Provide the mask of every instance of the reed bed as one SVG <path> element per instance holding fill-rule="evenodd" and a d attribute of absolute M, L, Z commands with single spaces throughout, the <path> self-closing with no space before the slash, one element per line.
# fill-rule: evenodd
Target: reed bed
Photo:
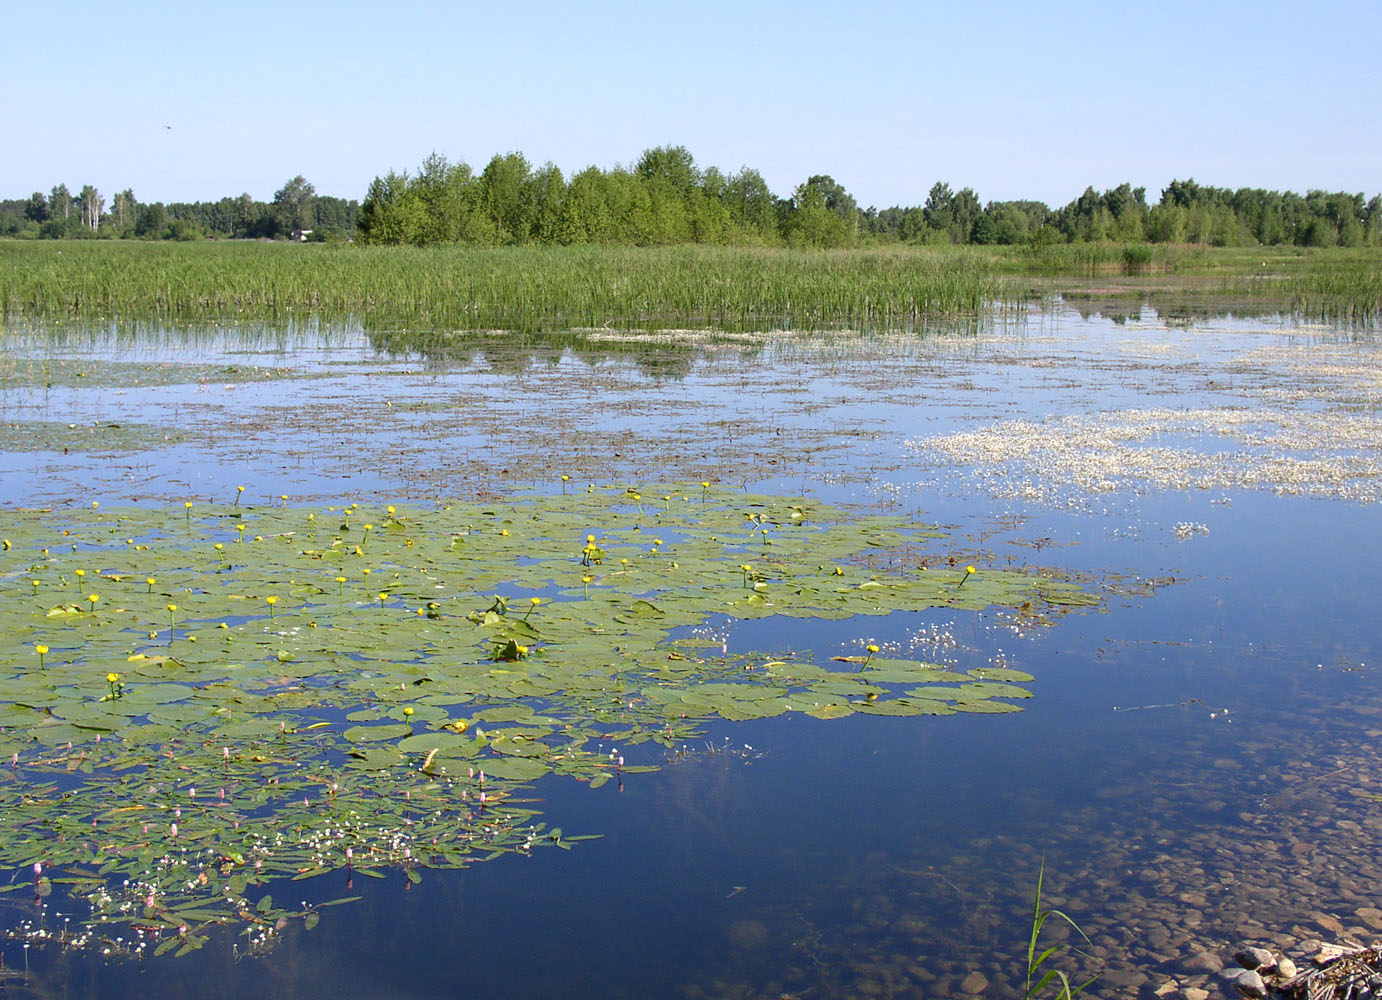
<path fill-rule="evenodd" d="M 594 247 L 427 248 L 222 242 L 194 244 L 0 241 L 0 316 L 55 321 L 188 324 L 297 323 L 320 320 L 359 322 L 366 330 L 499 330 L 529 333 L 569 330 L 701 329 L 736 332 L 778 329 L 906 331 L 933 320 L 980 316 L 999 304 L 1062 292 L 1076 276 L 1155 273 L 1155 282 L 1319 318 L 1373 324 L 1382 305 L 1382 253 L 1375 249 L 1222 248 L 1100 244 L 1017 247 L 868 248 L 832 251 L 687 246 L 654 248 Z M 1108 287 L 1109 294 L 1138 296 L 1150 285 Z"/>
<path fill-rule="evenodd" d="M 1338 251 L 1327 256 L 1317 255 L 1308 259 L 1307 266 L 1297 272 L 1285 275 L 1278 283 L 1277 293 L 1288 297 L 1294 311 L 1307 317 L 1346 321 L 1363 324 L 1374 324 L 1382 314 L 1382 266 L 1375 251 Z"/>
<path fill-rule="evenodd" d="M 507 329 L 527 332 L 579 328 L 700 327 L 732 331 L 770 329 L 899 329 L 935 317 L 977 314 L 1014 291 L 983 254 L 890 248 L 828 252 L 777 249 L 553 247 L 529 248 L 408 248 L 229 243 L 186 244 L 88 243 L 41 244 L 0 242 L 0 310 L 6 315 L 68 320 L 199 322 L 299 321 L 308 316 L 357 319 L 368 329 Z"/>

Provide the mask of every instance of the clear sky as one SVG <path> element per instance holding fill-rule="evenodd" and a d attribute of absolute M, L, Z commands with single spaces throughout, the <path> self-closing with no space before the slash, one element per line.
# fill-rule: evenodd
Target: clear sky
<path fill-rule="evenodd" d="M 6 52 L 0 63 L 0 198 L 92 183 L 106 195 L 129 186 L 142 201 L 212 200 L 246 191 L 262 200 L 300 173 L 322 194 L 362 198 L 370 179 L 391 169 L 412 171 L 433 150 L 481 169 L 493 154 L 518 149 L 536 164 L 551 160 L 568 175 L 587 165 L 631 164 L 651 145 L 684 144 L 702 166 L 755 167 L 780 196 L 814 173 L 831 174 L 864 206 L 919 205 L 935 180 L 974 188 L 983 201 L 1029 197 L 1061 206 L 1090 185 L 1102 190 L 1127 180 L 1155 199 L 1173 177 L 1226 187 L 1382 192 L 1382 0 L 1093 2 L 773 2 L 566 0 L 262 2 L 15 3 L 5 13 Z"/>

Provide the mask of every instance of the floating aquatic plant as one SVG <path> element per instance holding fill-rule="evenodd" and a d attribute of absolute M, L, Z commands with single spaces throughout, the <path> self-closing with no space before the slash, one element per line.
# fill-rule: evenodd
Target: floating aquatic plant
<path fill-rule="evenodd" d="M 930 608 L 1024 607 L 1032 617 L 1096 602 L 1076 585 L 1018 572 L 907 571 L 943 536 L 906 518 L 856 515 L 820 504 L 749 495 L 720 498 L 704 483 L 701 503 L 650 509 L 620 490 L 384 511 L 361 573 L 369 601 L 346 596 L 347 563 L 358 558 L 346 519 L 279 504 L 0 512 L 0 529 L 13 544 L 0 561 L 0 758 L 13 760 L 10 778 L 0 783 L 0 861 L 44 866 L 61 890 L 87 899 L 92 923 L 164 927 L 160 949 L 184 951 L 213 924 L 315 919 L 316 907 L 285 909 L 248 898 L 252 887 L 344 869 L 348 848 L 354 877 L 457 867 L 576 838 L 550 835 L 517 793 L 522 784 L 553 774 L 598 786 L 653 766 L 611 761 L 599 743 L 678 745 L 705 719 L 744 720 L 801 712 L 826 720 L 858 713 L 907 716 L 1016 711 L 1030 677 L 1015 670 L 959 671 L 870 652 L 856 671 L 795 660 L 709 654 L 684 634 L 713 617 L 842 618 Z M 105 593 L 99 618 L 74 605 L 34 599 L 75 575 L 77 561 Z M 199 558 L 229 519 L 256 539 L 224 564 Z M 746 515 L 775 534 L 748 578 L 741 530 Z M 181 642 L 157 646 L 149 624 L 165 614 Z M 92 697 L 90 678 L 105 675 L 105 697 Z M 620 570 L 594 577 L 607 553 Z M 45 663 L 49 646 L 65 650 L 61 663 Z M 671 538 L 675 562 L 658 553 Z"/>

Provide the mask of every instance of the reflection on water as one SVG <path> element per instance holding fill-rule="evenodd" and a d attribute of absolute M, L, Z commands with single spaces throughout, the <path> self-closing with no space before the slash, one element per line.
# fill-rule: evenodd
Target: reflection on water
<path fill-rule="evenodd" d="M 362 902 L 329 910 L 312 932 L 294 925 L 266 956 L 238 961 L 229 939 L 179 961 L 117 962 L 9 942 L 7 988 L 20 995 L 168 996 L 703 997 L 1009 996 L 1019 994 L 1032 891 L 1044 857 L 1048 898 L 1090 934 L 1089 957 L 1065 956 L 1066 969 L 1101 973 L 1092 997 L 1130 996 L 1162 986 L 1219 991 L 1205 961 L 1248 941 L 1301 954 L 1312 939 L 1373 938 L 1382 820 L 1376 749 L 1382 730 L 1375 596 L 1382 588 L 1377 506 L 1329 497 L 1277 497 L 1270 482 L 1206 490 L 1129 483 L 1061 505 L 934 462 L 905 442 L 1029 419 L 1156 406 L 1206 410 L 1259 405 L 1376 420 L 1380 392 L 1373 338 L 1240 320 L 1168 325 L 1149 315 L 1120 322 L 1057 311 L 984 333 L 881 340 L 767 341 L 748 353 L 707 345 L 666 355 L 677 376 L 570 344 L 539 360 L 496 365 L 490 345 L 471 345 L 453 355 L 348 332 L 264 344 L 132 345 L 50 345 L 48 356 L 116 361 L 145 348 L 161 362 L 277 364 L 322 378 L 148 387 L 4 384 L 0 412 L 7 423 L 139 422 L 188 436 L 171 447 L 5 454 L 0 502 L 229 495 L 239 481 L 274 497 L 444 496 L 530 484 L 555 492 L 559 476 L 631 482 L 708 479 L 889 506 L 954 526 L 958 558 L 996 565 L 1055 564 L 1080 572 L 1106 595 L 1106 609 L 1033 630 L 1001 614 L 932 613 L 840 622 L 723 622 L 717 633 L 731 650 L 793 651 L 818 663 L 869 641 L 968 669 L 1001 661 L 1037 676 L 1020 715 L 820 721 L 799 716 L 716 726 L 654 773 L 628 776 L 621 791 L 547 779 L 534 789 L 550 822 L 605 838 L 406 883 L 357 880 Z M 340 894 L 342 876 L 274 891 L 313 899 Z M 1312 370 L 1299 354 L 1326 343 L 1350 362 Z M 11 910 L 40 919 L 21 890 Z"/>

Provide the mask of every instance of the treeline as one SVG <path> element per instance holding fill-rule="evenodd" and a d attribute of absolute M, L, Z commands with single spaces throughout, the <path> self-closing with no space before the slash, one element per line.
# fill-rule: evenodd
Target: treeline
<path fill-rule="evenodd" d="M 392 172 L 373 181 L 361 206 L 357 235 L 360 242 L 388 244 L 580 244 L 659 245 L 688 243 L 824 247 L 887 243 L 1018 244 L 1100 241 L 1233 245 L 1382 246 L 1382 197 L 1312 191 L 1305 195 L 1254 189 L 1233 190 L 1199 186 L 1192 180 L 1171 182 L 1156 205 L 1148 205 L 1145 189 L 1124 184 L 1101 193 L 1091 188 L 1065 206 L 1053 210 L 1040 201 L 982 201 L 973 190 L 936 182 L 920 207 L 864 208 L 830 175 L 811 176 L 786 198 L 774 196 L 758 171 L 745 167 L 730 175 L 714 167 L 700 169 L 684 146 L 649 148 L 632 168 L 587 168 L 567 179 L 550 163 L 534 168 L 520 152 L 494 156 L 481 172 L 433 153 L 414 175 Z"/>
<path fill-rule="evenodd" d="M 108 199 L 92 185 L 86 185 L 74 196 L 64 184 L 55 185 L 49 193 L 34 192 L 26 199 L 0 200 L 0 236 L 27 238 L 105 238 L 171 240 L 213 238 L 330 240 L 353 238 L 360 209 L 358 201 L 317 195 L 312 185 L 299 175 L 277 190 L 271 202 L 256 201 L 247 193 L 210 202 L 170 203 L 138 201 L 129 188 Z"/>
<path fill-rule="evenodd" d="M 684 146 L 647 149 L 632 167 L 586 168 L 568 178 L 552 163 L 535 166 L 517 151 L 494 156 L 481 172 L 433 153 L 414 174 L 391 172 L 372 181 L 362 203 L 318 195 L 302 176 L 291 179 L 266 204 L 246 194 L 213 202 L 140 204 L 128 188 L 108 200 L 89 184 L 74 196 L 63 184 L 25 199 L 0 201 L 0 235 L 28 237 L 348 239 L 377 244 L 560 245 L 595 244 L 635 246 L 697 244 L 752 246 L 839 247 L 896 243 L 1044 245 L 1064 242 L 1185 243 L 1219 245 L 1382 246 L 1382 196 L 1311 191 L 1304 195 L 1250 188 L 1232 190 L 1173 180 L 1150 205 L 1144 189 L 1125 184 L 1100 192 L 1091 187 L 1067 205 L 1053 209 L 1036 200 L 982 202 L 974 190 L 937 182 L 920 206 L 862 209 L 845 188 L 828 175 L 812 175 L 787 197 L 775 196 L 759 173 L 748 166 L 728 175 L 716 167 L 700 168 Z"/>

